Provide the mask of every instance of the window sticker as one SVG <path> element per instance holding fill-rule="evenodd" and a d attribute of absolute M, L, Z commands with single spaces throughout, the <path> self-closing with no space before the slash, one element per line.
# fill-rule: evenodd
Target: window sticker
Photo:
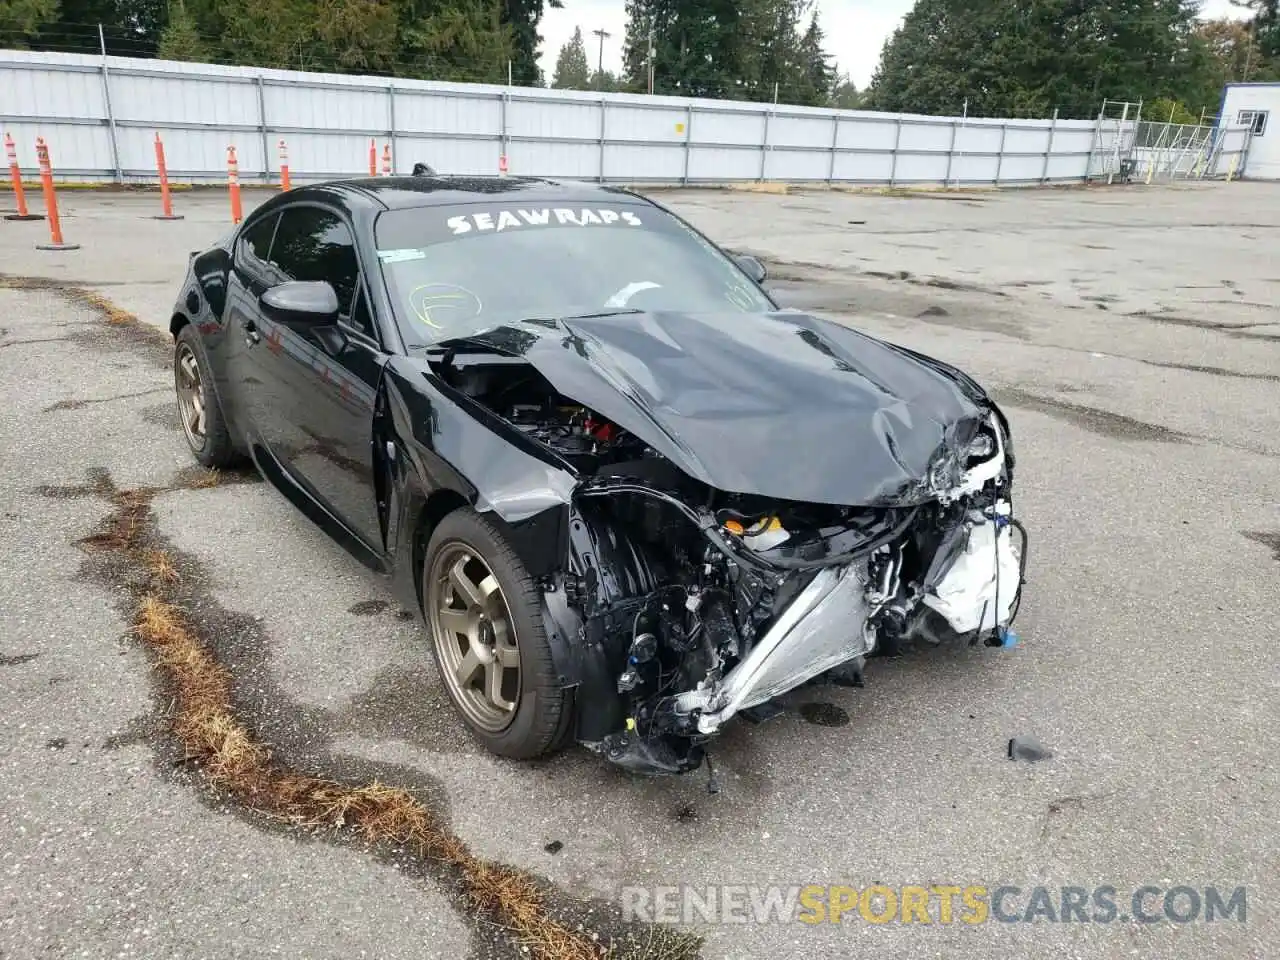
<path fill-rule="evenodd" d="M 405 249 L 378 250 L 378 258 L 383 263 L 395 263 L 425 259 L 425 251 L 419 248 L 403 248 Z"/>
<path fill-rule="evenodd" d="M 643 226 L 640 217 L 633 212 L 598 208 L 545 207 L 529 209 L 522 208 L 480 212 L 449 217 L 446 222 L 454 236 L 476 232 L 502 232 L 506 230 L 546 226 L 605 226 L 621 224 L 634 227 Z"/>

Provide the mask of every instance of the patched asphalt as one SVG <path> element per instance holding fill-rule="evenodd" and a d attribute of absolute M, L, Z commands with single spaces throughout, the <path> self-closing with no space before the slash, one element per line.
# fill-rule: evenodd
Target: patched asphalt
<path fill-rule="evenodd" d="M 294 765 L 340 778 L 389 777 L 431 801 L 475 852 L 547 877 L 563 897 L 616 905 L 622 885 L 914 884 L 1249 888 L 1248 922 L 899 924 L 730 924 L 705 927 L 704 957 L 1264 957 L 1276 936 L 1277 792 L 1277 659 L 1271 634 L 1280 593 L 1280 269 L 1275 264 L 1280 188 L 1240 184 L 922 196 L 665 192 L 658 197 L 724 244 L 766 258 L 783 302 L 835 317 L 965 367 L 1006 402 L 1016 435 L 1018 511 L 1031 532 L 1030 578 L 1014 651 L 930 651 L 872 664 L 865 689 L 811 688 L 792 696 L 787 713 L 761 726 L 735 724 L 713 751 L 724 789 L 712 797 L 700 772 L 678 780 L 634 780 L 578 749 L 534 765 L 497 760 L 480 751 L 451 714 L 418 626 L 402 618 L 383 580 L 363 569 L 261 482 L 169 492 L 154 501 L 161 534 L 199 564 L 209 611 L 241 625 L 223 646 L 248 723 Z M 157 956 L 459 957 L 495 949 L 441 889 L 351 845 L 297 836 L 220 805 L 165 750 L 166 711 L 109 587 L 83 574 L 84 554 L 74 546 L 109 510 L 99 499 L 48 496 L 103 467 L 120 487 L 169 485 L 191 463 L 173 412 L 164 348 L 48 291 L 0 289 L 0 604 L 7 626 L 0 644 L 0 797 L 0 955 Z M 155 195 L 63 193 L 64 231 L 80 252 L 36 252 L 45 224 L 0 222 L 0 273 L 48 277 L 94 290 L 163 329 L 187 255 L 230 228 L 222 194 L 177 194 L 181 222 L 151 221 Z M 1032 765 L 1008 760 L 1009 739 L 1035 735 L 1055 756 Z"/>

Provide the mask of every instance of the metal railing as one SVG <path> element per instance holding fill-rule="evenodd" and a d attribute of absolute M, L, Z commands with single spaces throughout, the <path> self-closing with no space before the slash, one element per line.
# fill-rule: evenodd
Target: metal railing
<path fill-rule="evenodd" d="M 1131 153 L 1134 163 L 1134 176 L 1148 183 L 1164 180 L 1233 178 L 1244 171 L 1252 135 L 1248 126 L 1232 126 L 1220 127 L 1202 124 L 1180 124 L 1143 121 L 1136 126 Z"/>

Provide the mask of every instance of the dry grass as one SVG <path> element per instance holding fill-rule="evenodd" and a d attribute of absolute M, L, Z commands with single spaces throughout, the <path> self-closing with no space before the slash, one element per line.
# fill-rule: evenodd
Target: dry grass
<path fill-rule="evenodd" d="M 132 326 L 140 322 L 136 315 L 119 307 L 107 298 L 93 291 L 82 288 L 75 288 L 74 292 L 68 290 L 77 300 L 97 310 L 101 313 L 108 324 L 116 326 Z"/>
<path fill-rule="evenodd" d="M 790 185 L 782 182 L 764 181 L 762 182 L 752 182 L 730 183 L 727 188 L 733 192 L 741 192 L 778 195 L 788 195 L 790 191 Z"/>
<path fill-rule="evenodd" d="M 153 576 L 163 583 L 168 584 L 176 583 L 179 579 L 179 575 L 170 555 L 166 551 L 158 549 L 147 549 L 144 555 L 144 560 L 149 570 Z"/>
<path fill-rule="evenodd" d="M 141 488 L 137 490 L 111 493 L 111 498 L 116 507 L 101 531 L 82 539 L 80 543 L 95 548 L 121 550 L 134 548 L 142 532 L 150 507 L 150 501 L 158 491 L 152 488 Z"/>
<path fill-rule="evenodd" d="M 190 489 L 206 489 L 219 486 L 223 478 L 221 472 L 215 468 L 202 468 L 192 472 L 184 478 L 183 485 Z"/>
<path fill-rule="evenodd" d="M 136 335 L 159 344 L 171 345 L 172 340 L 166 331 L 142 322 L 135 314 L 120 307 L 104 296 L 89 288 L 45 277 L 29 277 L 0 274 L 0 289 L 39 290 L 53 292 L 72 302 L 88 307 L 100 313 L 107 326 L 133 331 Z"/>
<path fill-rule="evenodd" d="M 180 576 L 171 554 L 148 544 L 151 501 L 159 491 L 148 488 L 131 491 L 103 490 L 115 507 L 99 532 L 81 542 L 89 547 L 117 551 L 135 568 L 149 573 L 148 585 L 136 601 L 133 632 L 149 649 L 175 695 L 171 728 L 189 760 L 198 762 L 211 783 L 235 796 L 249 808 L 283 822 L 315 828 L 348 829 L 369 843 L 390 843 L 407 848 L 418 857 L 442 863 L 457 874 L 472 910 L 507 928 L 532 957 L 542 960 L 599 960 L 606 952 L 589 935 L 569 928 L 548 914 L 543 894 L 531 876 L 510 867 L 478 858 L 461 840 L 442 826 L 429 808 L 404 789 L 378 782 L 354 786 L 299 774 L 275 764 L 270 752 L 237 716 L 231 696 L 231 678 L 170 594 Z"/>

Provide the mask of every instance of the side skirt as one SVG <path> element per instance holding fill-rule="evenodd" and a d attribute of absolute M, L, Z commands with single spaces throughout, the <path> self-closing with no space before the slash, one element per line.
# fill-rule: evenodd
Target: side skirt
<path fill-rule="evenodd" d="M 253 461 L 260 473 L 299 510 L 366 567 L 376 572 L 386 574 L 391 572 L 391 566 L 386 557 L 371 547 L 301 486 L 266 448 L 259 443 L 249 443 L 248 447 Z"/>

